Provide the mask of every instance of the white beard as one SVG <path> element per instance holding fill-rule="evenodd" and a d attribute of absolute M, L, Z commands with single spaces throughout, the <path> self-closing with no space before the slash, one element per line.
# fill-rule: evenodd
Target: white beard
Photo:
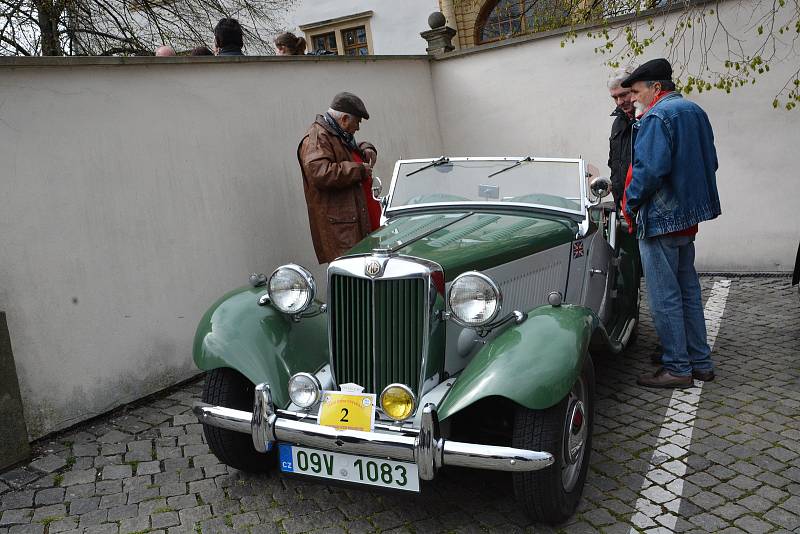
<path fill-rule="evenodd" d="M 634 101 L 635 116 L 639 117 L 639 115 L 643 114 L 646 108 L 643 104 L 637 101 L 635 103 Z"/>

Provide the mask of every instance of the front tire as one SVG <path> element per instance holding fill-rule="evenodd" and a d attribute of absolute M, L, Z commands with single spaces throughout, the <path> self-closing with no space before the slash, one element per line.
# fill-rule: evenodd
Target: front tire
<path fill-rule="evenodd" d="M 263 454 L 256 451 L 253 444 L 251 435 L 204 424 L 203 428 L 207 444 L 212 452 L 222 463 L 239 470 L 249 472 L 266 472 L 275 464 L 274 452 Z M 202 401 L 208 404 L 252 412 L 254 396 L 254 385 L 242 374 L 232 368 L 217 368 L 207 373 L 202 395 Z"/>
<path fill-rule="evenodd" d="M 573 514 L 581 497 L 589 464 L 594 413 L 594 369 L 591 357 L 587 353 L 581 373 L 569 394 L 557 404 L 545 410 L 531 410 L 520 406 L 516 410 L 513 427 L 512 446 L 516 448 L 550 452 L 556 461 L 549 467 L 538 471 L 514 473 L 512 478 L 516 499 L 534 520 L 552 524 L 563 522 Z"/>

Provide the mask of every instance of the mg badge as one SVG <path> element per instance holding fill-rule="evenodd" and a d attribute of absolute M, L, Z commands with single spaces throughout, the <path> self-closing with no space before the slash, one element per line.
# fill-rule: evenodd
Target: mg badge
<path fill-rule="evenodd" d="M 376 276 L 380 273 L 381 267 L 380 263 L 375 260 L 370 260 L 366 265 L 365 272 L 368 276 L 372 277 Z"/>

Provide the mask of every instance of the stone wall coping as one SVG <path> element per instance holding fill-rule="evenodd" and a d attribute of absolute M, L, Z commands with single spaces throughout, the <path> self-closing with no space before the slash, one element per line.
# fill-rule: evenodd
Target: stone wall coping
<path fill-rule="evenodd" d="M 409 61 L 430 60 L 429 55 L 373 55 L 369 56 L 223 56 L 180 56 L 166 57 L 144 56 L 116 57 L 94 56 L 69 56 L 27 57 L 14 56 L 0 57 L 0 68 L 31 67 L 86 67 L 109 66 L 144 65 L 234 64 L 298 62 L 341 62 L 350 63 L 354 62 Z"/>

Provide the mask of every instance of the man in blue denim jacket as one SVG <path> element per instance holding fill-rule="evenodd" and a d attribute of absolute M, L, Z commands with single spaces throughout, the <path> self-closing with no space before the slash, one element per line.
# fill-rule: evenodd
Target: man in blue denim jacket
<path fill-rule="evenodd" d="M 706 381 L 714 380 L 714 369 L 707 340 L 699 279 L 694 266 L 695 253 L 694 241 L 698 223 L 715 218 L 721 213 L 715 175 L 718 166 L 712 128 L 705 112 L 696 104 L 686 100 L 675 90 L 670 63 L 665 59 L 657 59 L 640 65 L 621 85 L 632 89 L 637 108 L 644 113 L 634 126 L 633 141 L 632 177 L 625 191 L 625 210 L 636 222 L 636 231 L 654 324 L 663 348 L 662 365 L 655 373 L 639 377 L 638 384 L 650 387 L 689 387 L 694 379 Z"/>

